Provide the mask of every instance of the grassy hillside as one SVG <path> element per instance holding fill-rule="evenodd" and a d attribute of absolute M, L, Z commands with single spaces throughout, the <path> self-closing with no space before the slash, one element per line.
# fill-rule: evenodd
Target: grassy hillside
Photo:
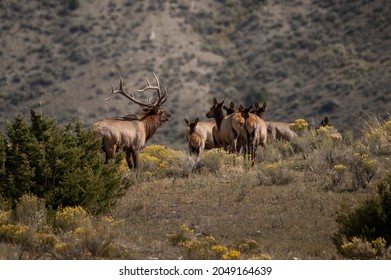
<path fill-rule="evenodd" d="M 119 174 L 123 173 L 130 188 L 109 211 L 98 215 L 90 215 L 82 207 L 64 207 L 55 212 L 51 209 L 46 209 L 44 201 L 25 195 L 11 212 L 5 199 L 0 199 L 0 258 L 5 259 L 133 259 L 209 259 L 222 258 L 291 259 L 390 258 L 385 248 L 389 242 L 389 204 L 386 199 L 384 207 L 366 208 L 357 219 L 350 230 L 356 228 L 350 236 L 342 235 L 346 240 L 345 255 L 339 253 L 334 239 L 341 228 L 341 214 L 346 215 L 371 198 L 380 201 L 376 194 L 379 189 L 391 188 L 390 166 L 391 120 L 385 123 L 375 118 L 367 120 L 366 132 L 357 138 L 350 132 L 340 135 L 331 127 L 308 131 L 301 126 L 294 127 L 301 136 L 288 143 L 281 142 L 269 143 L 265 149 L 258 149 L 257 160 L 253 166 L 242 158 L 217 149 L 204 152 L 199 160 L 192 158 L 185 152 L 158 145 L 148 145 L 140 156 L 140 169 L 129 173 L 125 161 L 118 169 Z M 353 240 L 353 236 L 365 238 L 364 231 L 371 232 L 374 238 L 385 238 L 376 243 Z M 378 214 L 381 221 L 368 227 L 365 218 Z M 377 221 L 370 217 L 371 224 Z M 382 232 L 381 220 L 385 225 Z M 75 186 L 83 186 L 76 181 Z M 376 227 L 381 231 L 379 237 Z"/>
<path fill-rule="evenodd" d="M 184 148 L 183 118 L 192 119 L 199 116 L 203 119 L 213 97 L 223 98 L 247 105 L 254 101 L 269 101 L 267 118 L 277 121 L 292 121 L 302 117 L 316 125 L 326 114 L 342 130 L 360 125 L 367 114 L 373 113 L 385 116 L 390 110 L 390 93 L 391 5 L 389 1 L 319 1 L 315 0 L 275 1 L 235 1 L 231 0 L 191 2 L 187 1 L 99 1 L 95 0 L 65 1 L 48 0 L 36 1 L 14 1 L 8 0 L 0 2 L 0 19 L 2 26 L 0 50 L 0 120 L 1 128 L 19 112 L 26 113 L 30 107 L 45 111 L 63 123 L 77 118 L 89 125 L 100 119 L 138 112 L 139 108 L 120 99 L 104 102 L 110 90 L 110 83 L 117 85 L 119 73 L 123 78 L 129 90 L 143 87 L 143 77 L 156 72 L 170 93 L 166 107 L 173 113 L 173 119 L 159 130 L 150 142 Z M 68 6 L 76 2 L 80 6 Z"/>

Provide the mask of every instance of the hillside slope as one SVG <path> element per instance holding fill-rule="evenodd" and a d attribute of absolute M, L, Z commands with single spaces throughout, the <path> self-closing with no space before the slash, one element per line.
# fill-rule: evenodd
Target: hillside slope
<path fill-rule="evenodd" d="M 386 115 L 390 112 L 391 84 L 391 3 L 385 0 L 379 1 L 296 0 L 292 1 L 235 1 L 231 0 L 211 1 L 116 1 L 79 0 L 80 8 L 69 10 L 68 1 L 43 0 L 39 1 L 17 1 L 6 0 L 0 2 L 0 18 L 2 27 L 0 50 L 0 125 L 3 130 L 7 121 L 12 120 L 18 112 L 27 113 L 30 107 L 56 117 L 61 124 L 76 118 L 89 125 L 102 118 L 113 117 L 140 111 L 139 107 L 118 97 L 108 102 L 104 101 L 110 91 L 110 83 L 118 86 L 118 74 L 123 77 L 127 89 L 136 89 L 144 86 L 143 76 L 152 77 L 152 72 L 156 72 L 162 84 L 168 87 L 169 99 L 165 105 L 173 115 L 172 120 L 161 127 L 151 141 L 172 146 L 181 145 L 184 141 L 184 118 L 204 117 L 213 97 L 224 98 L 248 105 L 255 101 L 268 101 L 267 119 L 290 121 L 303 117 L 315 124 L 327 114 L 341 130 L 361 122 L 363 114 L 372 113 Z"/>

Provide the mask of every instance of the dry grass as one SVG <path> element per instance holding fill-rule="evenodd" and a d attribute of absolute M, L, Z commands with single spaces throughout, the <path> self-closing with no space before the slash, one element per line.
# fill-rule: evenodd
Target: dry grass
<path fill-rule="evenodd" d="M 351 193 L 337 193 L 328 191 L 317 181 L 306 182 L 303 175 L 291 184 L 279 186 L 273 185 L 264 186 L 259 184 L 255 170 L 239 172 L 228 168 L 219 174 L 206 174 L 192 175 L 187 178 L 167 179 L 142 184 L 134 187 L 116 206 L 114 217 L 126 220 L 126 228 L 120 241 L 131 245 L 131 250 L 140 258 L 176 259 L 181 257 L 180 252 L 168 242 L 166 235 L 174 232 L 184 223 L 195 229 L 196 233 L 208 234 L 216 238 L 221 244 L 231 244 L 247 239 L 253 239 L 259 243 L 262 251 L 268 254 L 274 259 L 291 259 L 295 257 L 303 259 L 329 259 L 338 258 L 337 251 L 331 240 L 331 235 L 336 229 L 335 214 L 342 203 L 354 206 L 367 197 L 368 193 L 361 192 Z"/>

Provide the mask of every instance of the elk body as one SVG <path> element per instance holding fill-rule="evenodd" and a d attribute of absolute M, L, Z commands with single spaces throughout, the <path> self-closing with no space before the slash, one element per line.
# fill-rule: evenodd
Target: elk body
<path fill-rule="evenodd" d="M 215 141 L 213 137 L 213 129 L 216 125 L 216 121 L 208 121 L 206 122 L 202 121 L 198 121 L 197 125 L 196 126 L 197 133 L 198 133 L 203 137 L 205 141 L 205 145 L 204 149 L 208 149 L 207 150 L 211 149 L 216 148 L 216 144 Z M 186 137 L 186 140 L 188 140 L 191 134 L 190 130 L 192 129 L 188 126 L 186 129 L 185 133 Z"/>
<path fill-rule="evenodd" d="M 190 122 L 186 119 L 185 118 L 185 123 L 186 123 L 189 129 L 189 134 L 187 135 L 186 136 L 188 143 L 189 154 L 191 155 L 195 155 L 196 157 L 200 157 L 199 156 L 205 147 L 205 139 L 197 128 L 199 121 L 198 117 L 194 122 Z"/>
<path fill-rule="evenodd" d="M 265 147 L 267 140 L 267 125 L 263 119 L 263 115 L 265 111 L 266 107 L 266 103 L 264 103 L 263 107 L 260 108 L 257 104 L 256 106 L 256 110 L 252 110 L 252 106 L 243 110 L 242 115 L 245 121 L 242 134 L 244 153 L 244 157 L 249 157 L 254 162 L 256 155 L 256 150 L 259 145 Z"/>
<path fill-rule="evenodd" d="M 219 103 L 214 97 L 212 106 L 209 111 L 206 115 L 207 118 L 214 118 L 216 122 L 216 125 L 213 129 L 213 136 L 215 140 L 216 146 L 222 147 L 227 151 L 229 146 L 229 151 L 232 153 L 237 152 L 237 143 L 239 138 L 241 134 L 242 128 L 244 124 L 244 119 L 241 115 L 241 113 L 237 112 L 224 116 L 223 109 L 223 105 L 225 100 Z"/>
<path fill-rule="evenodd" d="M 143 89 L 137 91 L 142 92 L 149 90 L 155 90 L 158 94 L 155 102 L 150 102 L 146 103 L 136 100 L 132 91 L 129 95 L 123 88 L 123 83 L 120 77 L 120 85 L 118 90 L 114 91 L 113 86 L 111 94 L 106 100 L 109 100 L 114 94 L 120 94 L 134 103 L 138 105 L 143 109 L 144 113 L 140 114 L 132 114 L 122 117 L 102 120 L 95 123 L 92 128 L 95 135 L 102 138 L 102 147 L 106 157 L 106 163 L 115 157 L 116 152 L 123 148 L 126 155 L 127 164 L 130 169 L 137 168 L 140 149 L 144 146 L 148 139 L 151 138 L 161 124 L 169 120 L 171 115 L 160 107 L 167 101 L 167 88 L 161 88 L 157 75 L 154 75 L 157 85 L 152 86 L 146 77 L 147 86 Z"/>
<path fill-rule="evenodd" d="M 268 139 L 273 140 L 271 141 L 277 140 L 290 141 L 294 138 L 298 136 L 289 126 L 289 123 L 280 122 L 266 121 L 265 120 L 267 127 L 268 135 Z"/>
<path fill-rule="evenodd" d="M 294 138 L 298 136 L 293 130 L 289 127 L 290 123 L 280 122 L 269 121 L 265 121 L 267 128 L 267 132 L 268 136 L 267 137 L 268 141 L 273 141 L 277 140 L 290 141 Z M 266 103 L 263 104 L 263 107 L 260 107 L 258 103 L 254 103 L 254 108 L 251 112 L 257 115 L 263 119 L 265 119 Z"/>

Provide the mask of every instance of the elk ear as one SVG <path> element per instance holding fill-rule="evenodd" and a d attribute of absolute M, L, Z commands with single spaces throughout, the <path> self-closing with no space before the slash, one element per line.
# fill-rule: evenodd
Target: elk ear
<path fill-rule="evenodd" d="M 189 126 L 190 126 L 189 121 L 186 119 L 184 119 L 185 123 Z"/>
<path fill-rule="evenodd" d="M 219 106 L 223 106 L 224 102 L 225 102 L 225 98 L 219 103 L 218 104 Z"/>
<path fill-rule="evenodd" d="M 257 110 L 259 107 L 259 103 L 257 102 L 255 102 L 254 105 Z"/>
<path fill-rule="evenodd" d="M 230 106 L 231 109 L 234 109 L 235 108 L 235 104 L 231 101 Z"/>
<path fill-rule="evenodd" d="M 263 109 L 266 109 L 267 103 L 265 101 L 263 104 Z"/>
<path fill-rule="evenodd" d="M 213 105 L 216 105 L 218 103 L 216 98 L 214 98 L 213 101 Z"/>
<path fill-rule="evenodd" d="M 197 117 L 194 122 L 196 127 L 197 123 L 198 125 L 199 119 L 199 118 Z"/>
<path fill-rule="evenodd" d="M 244 108 L 241 104 L 238 109 L 238 110 L 240 113 L 244 112 Z"/>

